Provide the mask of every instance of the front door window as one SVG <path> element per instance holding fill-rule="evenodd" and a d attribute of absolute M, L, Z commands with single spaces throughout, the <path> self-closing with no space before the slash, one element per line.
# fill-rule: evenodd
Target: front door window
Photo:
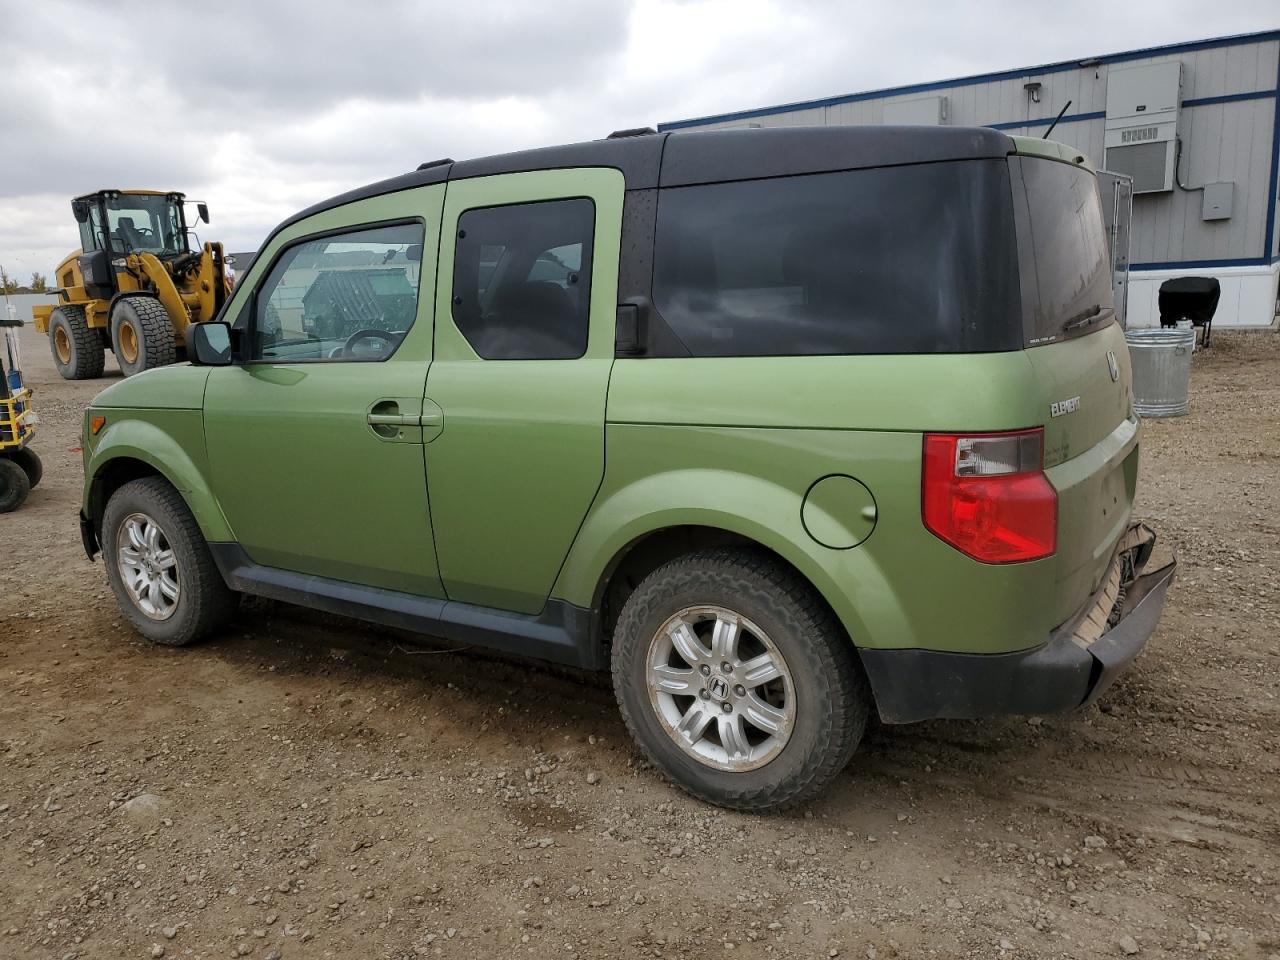
<path fill-rule="evenodd" d="M 424 233 L 422 223 L 406 223 L 353 231 L 300 242 L 283 253 L 257 295 L 250 359 L 280 363 L 327 361 L 380 361 L 391 356 L 412 327 L 416 316 Z"/>

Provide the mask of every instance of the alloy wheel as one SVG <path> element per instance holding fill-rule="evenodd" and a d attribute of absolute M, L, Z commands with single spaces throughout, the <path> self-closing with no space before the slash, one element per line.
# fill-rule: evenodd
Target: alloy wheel
<path fill-rule="evenodd" d="M 682 751 L 702 764 L 721 770 L 735 772 L 757 769 L 774 759 L 785 748 L 795 724 L 796 697 L 791 675 L 778 648 L 762 629 L 738 614 L 721 606 L 703 606 L 683 609 L 661 625 L 649 645 L 646 674 L 651 702 L 661 726 Z"/>
<path fill-rule="evenodd" d="M 155 521 L 143 513 L 129 514 L 121 523 L 117 535 L 117 557 L 119 572 L 126 591 L 137 608 L 150 619 L 160 621 L 169 619 L 176 611 L 181 594 L 181 588 L 177 558 L 163 531 Z"/>

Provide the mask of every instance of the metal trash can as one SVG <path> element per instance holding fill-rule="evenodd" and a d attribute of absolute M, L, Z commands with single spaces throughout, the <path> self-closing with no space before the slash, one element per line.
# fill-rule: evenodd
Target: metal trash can
<path fill-rule="evenodd" d="M 1135 412 L 1141 417 L 1169 417 L 1187 415 L 1189 408 L 1189 387 L 1192 355 L 1195 343 L 1194 327 L 1130 329 L 1125 334 L 1131 360 Z"/>

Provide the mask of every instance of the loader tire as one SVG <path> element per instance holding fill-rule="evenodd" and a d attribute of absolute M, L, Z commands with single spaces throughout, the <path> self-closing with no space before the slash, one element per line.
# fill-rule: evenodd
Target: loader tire
<path fill-rule="evenodd" d="M 61 306 L 54 309 L 50 315 L 49 334 L 52 357 L 59 373 L 65 380 L 80 380 L 100 378 L 103 374 L 105 359 L 103 347 L 99 331 L 89 327 L 84 309 L 78 306 Z"/>
<path fill-rule="evenodd" d="M 126 377 L 157 367 L 172 364 L 176 359 L 175 337 L 172 323 L 166 310 L 159 300 L 146 296 L 127 296 L 119 299 L 112 310 L 111 319 L 112 343 L 117 362 Z"/>
<path fill-rule="evenodd" d="M 19 465 L 28 477 L 30 487 L 34 489 L 40 482 L 43 476 L 43 464 L 41 458 L 29 446 L 11 452 L 8 456 L 11 460 Z"/>
<path fill-rule="evenodd" d="M 26 500 L 30 492 L 30 483 L 26 472 L 14 461 L 5 457 L 0 457 L 0 514 L 11 512 L 19 508 Z"/>

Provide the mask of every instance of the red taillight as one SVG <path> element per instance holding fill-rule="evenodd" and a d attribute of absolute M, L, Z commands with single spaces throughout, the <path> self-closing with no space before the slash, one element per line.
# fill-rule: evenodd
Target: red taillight
<path fill-rule="evenodd" d="M 1043 429 L 976 435 L 926 434 L 924 440 L 922 478 L 922 513 L 924 525 L 936 536 L 972 558 L 987 563 L 1007 563 L 1034 560 L 1052 555 L 1056 549 L 1057 495 L 1043 471 Z"/>

